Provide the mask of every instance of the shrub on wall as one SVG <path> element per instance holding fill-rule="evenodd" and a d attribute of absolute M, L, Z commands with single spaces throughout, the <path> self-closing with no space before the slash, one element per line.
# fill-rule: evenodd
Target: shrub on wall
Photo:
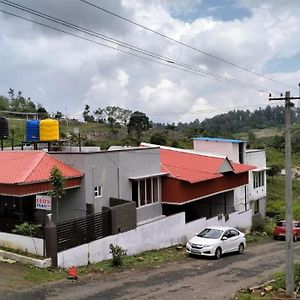
<path fill-rule="evenodd" d="M 115 246 L 112 244 L 109 245 L 110 250 L 110 254 L 111 252 L 113 258 L 112 261 L 112 265 L 115 266 L 121 266 L 123 263 L 123 257 L 127 255 L 127 251 L 121 247 L 117 245 Z"/>
<path fill-rule="evenodd" d="M 17 234 L 26 236 L 37 237 L 40 229 L 41 227 L 41 225 L 37 224 L 30 224 L 26 222 L 23 223 L 19 225 L 15 225 L 15 229 L 12 230 L 12 232 Z"/>

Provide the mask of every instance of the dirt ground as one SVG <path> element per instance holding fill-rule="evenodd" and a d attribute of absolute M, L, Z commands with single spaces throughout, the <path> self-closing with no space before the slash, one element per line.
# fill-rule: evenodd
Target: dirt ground
<path fill-rule="evenodd" d="M 29 266 L 24 265 L 17 263 L 11 264 L 4 262 L 0 262 L 0 297 L 2 294 L 2 296 L 9 292 L 11 292 L 19 289 L 22 288 L 31 286 L 32 284 L 25 279 L 25 276 L 29 267 Z"/>
<path fill-rule="evenodd" d="M 259 284 L 269 279 L 274 272 L 283 269 L 285 258 L 285 243 L 281 241 L 270 241 L 266 243 L 250 245 L 243 255 L 227 255 L 218 260 L 203 258 L 192 258 L 185 262 L 174 262 L 144 270 L 130 270 L 103 275 L 99 274 L 94 276 L 83 277 L 74 282 L 66 280 L 41 286 L 30 286 L 22 279 L 26 272 L 26 267 L 19 265 L 7 265 L 0 262 L 0 299 L 10 300 L 50 299 L 61 300 L 88 299 L 99 299 L 103 300 L 118 299 L 170 299 L 174 300 L 181 299 L 207 299 L 211 300 L 232 299 L 235 292 L 240 289 Z M 294 254 L 296 260 L 300 260 L 300 241 L 295 246 Z"/>

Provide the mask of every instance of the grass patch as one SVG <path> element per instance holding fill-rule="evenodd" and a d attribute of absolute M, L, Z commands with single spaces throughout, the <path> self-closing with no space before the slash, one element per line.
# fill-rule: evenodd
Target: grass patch
<path fill-rule="evenodd" d="M 179 249 L 175 246 L 167 248 L 161 249 L 156 250 L 146 251 L 136 255 L 130 256 L 124 256 L 122 266 L 118 267 L 112 266 L 112 261 L 108 260 L 86 266 L 82 267 L 78 269 L 79 274 L 86 274 L 92 272 L 100 272 L 102 273 L 113 272 L 117 270 L 138 269 L 153 267 L 157 267 L 161 264 L 177 261 L 181 261 L 190 258 L 186 255 L 185 246 Z"/>
<path fill-rule="evenodd" d="M 273 178 L 268 178 L 267 185 L 267 211 L 271 212 L 275 212 L 279 214 L 281 218 L 284 218 L 285 212 L 285 178 L 282 176 L 276 176 Z M 293 179 L 292 183 L 293 195 L 293 212 L 295 220 L 300 220 L 300 188 L 299 180 Z"/>
<path fill-rule="evenodd" d="M 56 268 L 52 268 L 42 269 L 30 266 L 27 271 L 24 276 L 25 279 L 33 283 L 35 283 L 39 284 L 44 283 L 61 280 L 62 279 L 67 278 L 67 274 L 66 270 L 60 268 L 54 269 Z"/>
<path fill-rule="evenodd" d="M 112 265 L 112 260 L 108 260 L 86 266 L 78 267 L 78 277 L 90 274 L 107 274 L 120 271 L 142 269 L 157 267 L 164 264 L 177 261 L 181 261 L 191 259 L 186 254 L 185 247 L 173 246 L 173 247 L 143 252 L 137 255 L 123 257 L 123 265 L 119 267 Z M 39 284 L 66 279 L 68 276 L 68 270 L 60 268 L 51 268 L 42 269 L 30 266 L 28 266 L 23 274 L 24 279 L 29 282 Z"/>

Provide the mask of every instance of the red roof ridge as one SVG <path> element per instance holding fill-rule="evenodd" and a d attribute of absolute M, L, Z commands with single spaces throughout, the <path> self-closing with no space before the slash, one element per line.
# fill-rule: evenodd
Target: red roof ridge
<path fill-rule="evenodd" d="M 33 160 L 31 164 L 29 169 L 27 171 L 23 176 L 24 177 L 19 179 L 23 182 L 25 182 L 27 178 L 31 175 L 35 168 L 36 168 L 43 158 L 45 156 L 46 152 L 42 151 L 36 151 L 35 154 L 37 153 L 39 155 L 33 155 Z"/>
<path fill-rule="evenodd" d="M 166 146 L 159 145 L 142 142 L 140 145 L 146 147 L 159 147 L 160 149 L 173 151 L 180 152 L 188 154 L 193 154 L 197 155 L 210 157 L 215 158 L 219 158 L 224 159 L 228 158 L 227 156 L 216 154 L 208 152 L 200 152 L 193 149 L 188 149 L 178 148 Z"/>

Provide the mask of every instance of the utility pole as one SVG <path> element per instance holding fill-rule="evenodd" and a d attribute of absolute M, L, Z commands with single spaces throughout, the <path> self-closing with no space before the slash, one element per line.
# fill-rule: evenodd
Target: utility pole
<path fill-rule="evenodd" d="M 291 160 L 291 134 L 290 130 L 291 124 L 291 107 L 295 105 L 289 100 L 299 100 L 300 97 L 290 97 L 290 93 L 288 90 L 285 94 L 285 97 L 282 96 L 278 98 L 273 98 L 269 94 L 269 100 L 285 100 L 285 210 L 286 232 L 285 236 L 286 238 L 286 260 L 285 277 L 286 295 L 291 298 L 294 297 L 294 267 L 293 244 L 293 221 L 292 198 L 292 183 Z"/>

